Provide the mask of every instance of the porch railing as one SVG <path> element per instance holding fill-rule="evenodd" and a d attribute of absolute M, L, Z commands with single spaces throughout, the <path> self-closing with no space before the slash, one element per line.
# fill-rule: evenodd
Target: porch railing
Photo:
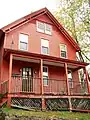
<path fill-rule="evenodd" d="M 7 93 L 8 91 L 8 80 L 5 81 L 0 83 L 1 91 L 0 93 L 3 94 Z"/>
<path fill-rule="evenodd" d="M 30 77 L 26 78 L 28 77 L 16 76 L 12 76 L 11 87 L 11 93 L 16 93 L 20 92 L 27 93 L 34 93 L 39 94 L 40 92 L 40 78 L 34 78 Z"/>
<path fill-rule="evenodd" d="M 41 78 L 36 78 L 28 77 L 30 78 L 18 76 L 12 76 L 11 87 L 11 93 L 20 93 L 18 92 L 27 93 L 32 93 L 39 94 L 41 93 L 40 88 L 40 82 Z M 67 95 L 67 89 L 66 80 L 65 80 L 49 79 L 48 80 L 47 84 L 45 84 L 45 86 L 43 82 L 43 89 L 44 94 L 54 94 L 63 95 Z M 87 82 L 85 81 L 81 82 L 75 81 L 69 81 L 70 91 L 70 95 L 78 95 L 82 94 L 80 95 L 88 94 L 87 86 Z M 45 80 L 44 82 L 46 83 Z"/>
<path fill-rule="evenodd" d="M 73 82 L 69 81 L 69 85 L 71 86 L 70 89 L 70 94 L 73 95 L 85 95 L 86 94 L 87 96 L 88 92 L 87 81 L 77 82 L 79 81 L 71 81 Z M 71 85 L 72 83 L 72 87 Z"/>
<path fill-rule="evenodd" d="M 66 84 L 66 80 L 62 80 L 58 79 L 59 80 L 55 79 L 48 79 L 48 85 L 44 85 L 44 94 L 54 94 L 63 95 L 67 95 L 67 89 Z"/>

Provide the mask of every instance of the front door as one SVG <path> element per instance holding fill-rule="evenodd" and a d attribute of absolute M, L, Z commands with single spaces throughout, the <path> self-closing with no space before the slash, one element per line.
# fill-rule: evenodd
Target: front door
<path fill-rule="evenodd" d="M 25 92 L 33 92 L 33 73 L 32 68 L 22 68 L 22 91 Z"/>

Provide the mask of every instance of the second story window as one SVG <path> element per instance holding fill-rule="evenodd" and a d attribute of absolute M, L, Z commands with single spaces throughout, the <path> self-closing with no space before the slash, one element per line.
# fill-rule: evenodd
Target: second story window
<path fill-rule="evenodd" d="M 67 46 L 64 44 L 60 44 L 60 57 L 65 58 L 67 58 Z"/>
<path fill-rule="evenodd" d="M 41 39 L 41 53 L 47 55 L 49 54 L 49 41 L 44 39 Z"/>
<path fill-rule="evenodd" d="M 40 32 L 45 33 L 51 35 L 52 33 L 52 26 L 46 23 L 45 23 L 38 21 L 37 22 L 37 31 Z"/>
<path fill-rule="evenodd" d="M 28 49 L 28 35 L 23 34 L 19 34 L 19 48 L 20 50 L 24 50 L 27 51 Z"/>

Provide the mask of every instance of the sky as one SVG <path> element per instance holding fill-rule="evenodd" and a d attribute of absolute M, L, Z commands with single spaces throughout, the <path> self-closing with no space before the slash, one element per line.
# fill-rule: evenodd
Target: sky
<path fill-rule="evenodd" d="M 52 12 L 56 10 L 57 4 L 57 0 L 0 0 L 0 28 L 5 27 L 3 26 L 7 25 L 12 22 L 26 15 L 30 14 L 31 11 L 39 10 L 40 9 L 46 7 Z"/>

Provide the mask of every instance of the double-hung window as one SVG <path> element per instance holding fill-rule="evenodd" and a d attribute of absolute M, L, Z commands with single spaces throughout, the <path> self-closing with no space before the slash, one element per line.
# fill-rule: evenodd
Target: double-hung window
<path fill-rule="evenodd" d="M 19 34 L 19 48 L 20 50 L 24 50 L 27 51 L 28 49 L 28 35 L 23 34 Z"/>
<path fill-rule="evenodd" d="M 51 35 L 52 33 L 52 26 L 49 24 L 43 22 L 37 21 L 37 31 L 40 32 L 45 33 Z"/>
<path fill-rule="evenodd" d="M 45 24 L 45 33 L 51 35 L 52 30 L 52 26 L 48 24 Z"/>
<path fill-rule="evenodd" d="M 49 54 L 49 41 L 44 39 L 41 39 L 41 53 L 47 55 Z"/>
<path fill-rule="evenodd" d="M 43 67 L 43 85 L 46 86 L 48 85 L 48 67 L 44 66 Z"/>
<path fill-rule="evenodd" d="M 44 33 L 45 27 L 44 23 L 42 22 L 37 21 L 37 31 L 40 32 Z"/>
<path fill-rule="evenodd" d="M 60 44 L 60 57 L 65 58 L 67 58 L 67 46 L 64 44 Z"/>
<path fill-rule="evenodd" d="M 69 88 L 73 88 L 73 84 L 72 77 L 72 71 L 70 69 L 68 72 L 68 76 Z"/>

